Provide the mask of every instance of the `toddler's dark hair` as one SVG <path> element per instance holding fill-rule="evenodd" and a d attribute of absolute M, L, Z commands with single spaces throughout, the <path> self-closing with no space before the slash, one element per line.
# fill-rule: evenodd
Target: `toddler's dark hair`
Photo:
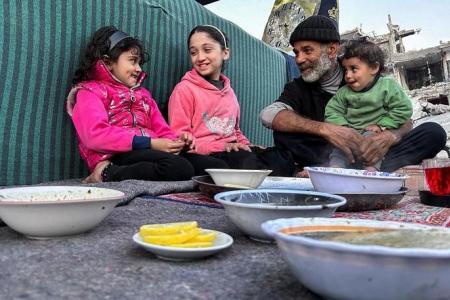
<path fill-rule="evenodd" d="M 341 59 L 348 59 L 356 57 L 367 63 L 368 65 L 373 67 L 379 64 L 379 69 L 378 74 L 382 73 L 385 69 L 385 56 L 382 50 L 379 46 L 372 42 L 364 39 L 359 40 L 350 40 L 345 44 L 343 54 Z"/>
<path fill-rule="evenodd" d="M 116 62 L 121 54 L 132 49 L 136 49 L 137 53 L 140 57 L 140 64 L 143 65 L 148 59 L 148 55 L 145 51 L 143 44 L 140 40 L 133 37 L 127 37 L 119 42 L 110 50 L 110 42 L 109 37 L 116 32 L 120 30 L 113 26 L 107 26 L 99 29 L 93 34 L 81 58 L 79 67 L 75 72 L 75 74 L 71 83 L 76 84 L 82 81 L 89 80 L 90 73 L 98 60 L 107 56 L 110 61 Z"/>

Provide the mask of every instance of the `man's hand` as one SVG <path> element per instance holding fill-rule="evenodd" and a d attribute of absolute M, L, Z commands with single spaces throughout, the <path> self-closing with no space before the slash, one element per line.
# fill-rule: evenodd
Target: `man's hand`
<path fill-rule="evenodd" d="M 407 134 L 412 128 L 412 122 L 409 120 L 397 129 L 386 130 L 376 135 L 368 137 L 364 137 L 364 140 L 361 145 L 361 159 L 365 165 L 372 165 L 384 158 L 385 155 L 391 147 L 399 142 L 405 134 Z"/>
<path fill-rule="evenodd" d="M 363 136 L 361 135 L 354 129 L 343 126 L 336 125 L 328 123 L 322 123 L 318 133 L 329 142 L 336 147 L 343 151 L 351 163 L 356 162 L 353 153 L 358 155 L 360 152 L 360 146 L 363 140 Z"/>
<path fill-rule="evenodd" d="M 382 159 L 391 147 L 393 145 L 397 143 L 400 138 L 392 132 L 387 130 L 372 136 L 365 137 L 361 145 L 361 159 L 365 165 L 369 166 L 373 165 Z"/>
<path fill-rule="evenodd" d="M 226 143 L 224 147 L 224 151 L 228 152 L 235 151 L 243 150 L 251 152 L 251 150 L 249 146 L 244 144 L 238 143 Z"/>
<path fill-rule="evenodd" d="M 382 131 L 381 127 L 376 124 L 372 124 L 368 125 L 365 129 L 365 131 L 369 131 L 371 132 L 378 133 L 382 132 Z"/>
<path fill-rule="evenodd" d="M 157 138 L 155 139 L 151 139 L 151 149 L 157 150 L 161 151 L 175 154 L 179 154 L 184 147 L 185 146 L 185 142 L 179 140 L 175 141 L 165 138 Z"/>

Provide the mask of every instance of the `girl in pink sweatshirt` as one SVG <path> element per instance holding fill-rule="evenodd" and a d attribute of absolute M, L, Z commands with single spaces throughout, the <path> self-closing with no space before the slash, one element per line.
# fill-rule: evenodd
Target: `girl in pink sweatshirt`
<path fill-rule="evenodd" d="M 200 25 L 193 29 L 188 38 L 188 46 L 193 67 L 191 71 L 187 72 L 175 88 L 169 100 L 169 122 L 172 129 L 179 135 L 185 134 L 192 141 L 190 152 L 209 155 L 223 160 L 232 168 L 255 169 L 266 168 L 251 149 L 250 142 L 241 131 L 239 126 L 240 110 L 239 103 L 227 77 L 222 72 L 224 62 L 230 58 L 229 42 L 225 34 L 215 26 L 209 25 Z"/>
<path fill-rule="evenodd" d="M 116 181 L 130 179 L 155 180 L 188 180 L 196 173 L 203 173 L 179 153 L 190 146 L 192 141 L 187 134 L 177 136 L 169 127 L 160 112 L 155 101 L 148 90 L 141 86 L 146 75 L 141 68 L 147 55 L 141 41 L 126 34 L 114 27 L 110 26 L 101 28 L 95 32 L 86 48 L 79 67 L 76 72 L 73 81 L 75 85 L 70 92 L 67 101 L 67 110 L 72 119 L 78 136 L 80 153 L 92 173 L 83 182 Z M 200 163 L 203 168 L 205 164 L 209 167 L 224 167 L 222 162 L 217 163 L 206 156 L 196 155 L 194 160 Z"/>

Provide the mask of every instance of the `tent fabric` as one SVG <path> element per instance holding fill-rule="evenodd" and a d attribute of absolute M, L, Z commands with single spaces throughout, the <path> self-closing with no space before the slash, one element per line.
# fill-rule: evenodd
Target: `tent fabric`
<path fill-rule="evenodd" d="M 210 12 L 194 0 L 161 1 L 153 0 L 136 0 L 132 1 L 110 0 L 76 1 L 70 0 L 14 1 L 10 0 L 0 4 L 0 82 L 0 185 L 31 184 L 71 178 L 79 178 L 87 175 L 87 169 L 78 152 L 76 137 L 72 124 L 65 112 L 65 99 L 71 85 L 71 78 L 79 62 L 80 54 L 92 33 L 102 26 L 113 25 L 126 32 L 143 40 L 148 49 L 150 60 L 143 69 L 149 75 L 144 84 L 152 93 L 163 113 L 167 113 L 167 102 L 173 88 L 187 70 L 191 69 L 186 42 L 188 34 L 195 25 L 208 23 L 218 26 L 230 37 L 232 56 L 224 73 L 231 79 L 242 109 L 241 128 L 254 144 L 272 145 L 271 131 L 263 128 L 258 119 L 259 111 L 278 97 L 286 80 L 286 67 L 283 55 L 246 33 L 242 29 Z"/>

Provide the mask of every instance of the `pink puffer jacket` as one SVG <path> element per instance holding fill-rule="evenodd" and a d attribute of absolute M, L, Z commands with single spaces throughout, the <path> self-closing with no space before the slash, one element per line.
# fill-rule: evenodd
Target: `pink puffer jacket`
<path fill-rule="evenodd" d="M 77 134 L 79 142 L 79 150 L 82 157 L 87 163 L 90 170 L 94 169 L 98 162 L 111 158 L 114 154 L 131 151 L 134 136 L 147 136 L 153 138 L 163 138 L 176 139 L 177 137 L 171 130 L 161 114 L 155 101 L 148 90 L 140 86 L 146 75 L 141 72 L 137 86 L 129 88 L 113 77 L 103 61 L 99 60 L 96 64 L 90 81 L 81 82 L 72 88 L 67 99 L 67 112 L 72 118 Z"/>

